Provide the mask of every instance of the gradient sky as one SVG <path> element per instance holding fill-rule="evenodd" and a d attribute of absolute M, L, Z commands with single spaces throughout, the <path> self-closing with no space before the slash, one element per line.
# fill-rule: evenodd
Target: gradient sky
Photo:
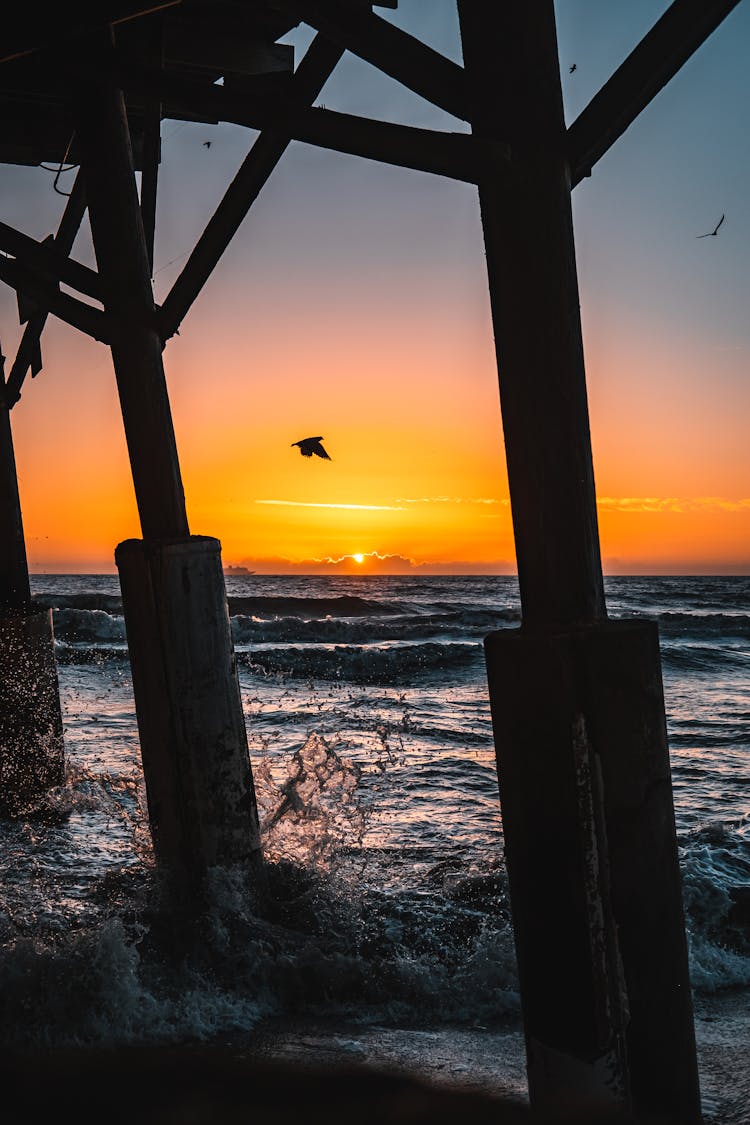
<path fill-rule="evenodd" d="M 493 344 L 476 190 L 467 185 L 293 143 L 176 337 L 167 345 L 165 360 L 192 531 L 220 537 L 226 562 L 259 570 L 513 571 L 514 557 Z M 576 240 L 603 558 L 608 573 L 750 573 L 750 317 L 750 139 L 748 131 L 750 4 L 745 2 L 730 16 L 573 193 Z M 43 339 L 44 370 L 26 389 L 12 416 L 30 565 L 38 571 L 111 572 L 115 543 L 139 532 L 109 351 L 51 317 Z M 165 122 L 155 256 L 155 297 L 163 299 L 256 134 L 248 129 Z M 669 4 L 650 0 L 560 0 L 556 6 L 567 117 L 570 122 Z M 463 131 L 463 125 L 347 54 L 317 102 L 327 107 L 430 127 Z M 55 230 L 63 203 L 45 170 L 3 167 L 2 219 L 39 238 Z M 381 13 L 460 62 L 453 0 L 401 0 L 398 11 Z M 19 333 L 13 292 L 0 285 L 0 329 L 4 353 L 12 359 Z M 303 460 L 290 443 L 309 434 L 322 434 L 333 461 Z M 94 264 L 86 230 L 73 248 L 80 261 Z M 727 218 L 717 238 L 696 239 L 724 213 Z M 302 27 L 286 38 L 302 49 L 312 36 Z"/>

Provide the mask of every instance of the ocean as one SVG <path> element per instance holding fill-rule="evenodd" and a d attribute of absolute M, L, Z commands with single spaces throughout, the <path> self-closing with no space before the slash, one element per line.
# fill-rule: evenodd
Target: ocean
<path fill-rule="evenodd" d="M 517 582 L 510 577 L 227 577 L 227 590 L 251 755 L 275 906 L 256 918 L 229 877 L 216 879 L 211 908 L 192 926 L 181 927 L 160 908 L 148 833 L 133 699 L 117 576 L 33 576 L 33 597 L 53 610 L 67 755 L 67 781 L 20 817 L 0 823 L 0 1039 L 11 1048 L 167 1042 L 261 1042 L 278 1056 L 359 1059 L 404 1066 L 436 1078 L 523 1093 L 523 1053 L 494 753 L 481 642 L 487 632 L 520 622 Z M 655 619 L 659 625 L 679 843 L 706 1117 L 709 1121 L 747 1122 L 750 1014 L 750 577 L 621 577 L 605 582 L 610 615 Z"/>

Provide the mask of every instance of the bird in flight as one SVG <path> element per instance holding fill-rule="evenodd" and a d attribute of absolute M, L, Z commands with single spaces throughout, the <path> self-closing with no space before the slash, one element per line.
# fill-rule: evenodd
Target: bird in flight
<path fill-rule="evenodd" d="M 332 460 L 320 442 L 324 440 L 322 436 L 315 436 L 303 439 L 292 444 L 292 447 L 298 446 L 303 457 L 310 457 L 314 454 L 323 459 Z"/>
<path fill-rule="evenodd" d="M 203 143 L 203 147 L 205 147 L 208 149 L 210 149 L 212 141 L 204 141 Z"/>
<path fill-rule="evenodd" d="M 574 63 L 569 67 L 569 72 L 570 74 L 574 73 L 577 69 L 577 65 L 578 64 Z"/>
<path fill-rule="evenodd" d="M 718 231 L 725 219 L 725 215 L 722 214 L 721 218 L 714 229 L 710 232 L 697 236 L 697 238 L 701 238 L 713 236 L 717 235 Z"/>

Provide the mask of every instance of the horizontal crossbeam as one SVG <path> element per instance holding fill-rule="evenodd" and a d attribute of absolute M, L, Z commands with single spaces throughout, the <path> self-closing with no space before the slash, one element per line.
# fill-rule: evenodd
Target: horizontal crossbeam
<path fill-rule="evenodd" d="M 573 185 L 590 174 L 592 168 L 688 59 L 738 4 L 740 0 L 676 0 L 668 9 L 568 129 L 568 147 Z"/>
<path fill-rule="evenodd" d="M 122 62 L 121 79 L 126 90 L 146 96 L 158 95 L 168 106 L 171 113 L 197 114 L 204 118 L 234 123 L 257 129 L 279 130 L 297 140 L 395 165 L 428 172 L 474 183 L 479 182 L 487 163 L 495 155 L 469 134 L 440 132 L 379 121 L 320 108 L 301 109 L 288 101 L 278 98 L 272 105 L 257 96 L 239 95 L 219 86 L 201 84 L 170 72 L 158 71 L 133 63 Z"/>
<path fill-rule="evenodd" d="M 58 288 L 56 282 L 45 274 L 36 271 L 17 260 L 0 255 L 0 279 L 38 306 L 40 310 L 46 310 L 72 326 L 84 332 L 95 339 L 104 342 L 109 342 L 109 317 L 105 312 L 97 309 L 76 298 L 62 292 Z"/>
<path fill-rule="evenodd" d="M 0 251 L 10 254 L 22 264 L 27 266 L 35 272 L 46 275 L 48 279 L 56 283 L 63 283 L 96 300 L 101 300 L 101 288 L 98 275 L 95 271 L 62 254 L 55 240 L 40 242 L 4 223 L 0 222 Z"/>
<path fill-rule="evenodd" d="M 340 0 L 275 0 L 275 6 L 291 16 L 308 24 L 342 47 L 349 50 L 424 98 L 460 119 L 469 120 L 469 101 L 463 68 L 373 12 L 367 7 Z"/>

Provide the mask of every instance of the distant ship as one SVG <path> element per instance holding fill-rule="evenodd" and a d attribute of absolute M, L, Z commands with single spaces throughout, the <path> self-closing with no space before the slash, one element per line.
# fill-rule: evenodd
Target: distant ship
<path fill-rule="evenodd" d="M 255 574 L 256 572 L 245 567 L 228 565 L 223 568 L 225 576 L 246 576 Z"/>

